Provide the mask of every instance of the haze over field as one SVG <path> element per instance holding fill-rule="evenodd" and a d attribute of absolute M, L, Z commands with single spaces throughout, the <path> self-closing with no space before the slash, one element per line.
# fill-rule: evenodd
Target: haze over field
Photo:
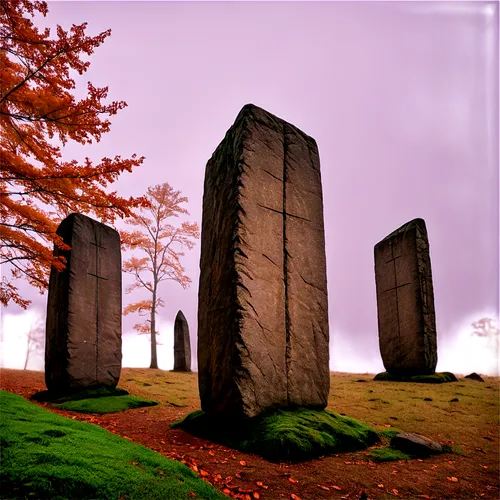
<path fill-rule="evenodd" d="M 316 139 L 319 148 L 323 185 L 330 323 L 330 368 L 337 371 L 376 372 L 383 369 L 378 346 L 373 246 L 400 225 L 418 216 L 427 220 L 434 284 L 438 341 L 438 371 L 498 373 L 498 340 L 472 336 L 471 323 L 483 317 L 498 318 L 499 299 L 498 278 L 498 2 L 316 2 L 312 3 L 70 2 L 50 2 L 48 16 L 39 24 L 54 27 L 88 22 L 90 35 L 112 28 L 112 36 L 93 54 L 89 71 L 77 80 L 83 90 L 88 80 L 98 86 L 109 86 L 111 99 L 124 99 L 129 106 L 112 119 L 111 131 L 98 144 L 83 147 L 68 143 L 64 151 L 68 159 L 137 154 L 147 156 L 143 165 L 111 186 L 125 196 L 143 194 L 150 185 L 167 182 L 187 196 L 190 219 L 200 223 L 205 164 L 244 104 L 251 102 L 290 122 Z M 189 322 L 194 358 L 196 354 L 196 324 L 200 242 L 183 260 L 193 285 L 187 290 L 168 282 L 160 290 L 167 307 L 160 310 L 158 359 L 161 369 L 173 367 L 173 321 L 180 308 Z M 13 306 L 2 310 L 1 366 L 23 368 L 26 354 L 26 332 L 39 320 L 43 325 L 47 297 L 22 284 L 23 295 L 34 302 L 26 313 Z M 123 333 L 123 366 L 149 366 L 149 341 L 135 333 L 132 328 L 137 318 L 125 317 Z M 30 357 L 29 368 L 43 369 L 43 355 Z M 124 305 L 142 297 L 124 295 Z"/>

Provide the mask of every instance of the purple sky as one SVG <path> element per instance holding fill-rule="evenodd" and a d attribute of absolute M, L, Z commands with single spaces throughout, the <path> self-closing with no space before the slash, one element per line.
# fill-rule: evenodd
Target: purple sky
<path fill-rule="evenodd" d="M 463 335 L 471 321 L 486 315 L 498 317 L 498 2 L 334 2 L 302 3 L 226 2 L 49 2 L 48 26 L 88 22 L 91 35 L 112 28 L 112 36 L 93 54 L 91 67 L 80 82 L 109 87 L 111 99 L 126 100 L 129 106 L 114 118 L 111 132 L 93 147 L 67 146 L 68 158 L 139 154 L 147 156 L 144 165 L 115 184 L 123 195 L 142 195 L 150 185 L 167 182 L 188 196 L 191 219 L 200 222 L 205 164 L 244 104 L 253 103 L 290 122 L 316 139 L 319 148 L 323 183 L 331 344 L 331 369 L 371 372 L 382 368 L 378 346 L 373 251 L 375 243 L 415 216 L 425 218 L 428 227 L 434 284 L 439 353 L 438 370 L 457 370 L 459 352 L 470 358 Z M 194 284 L 185 292 L 177 285 L 166 284 L 161 291 L 166 304 L 159 316 L 169 333 L 177 310 L 182 309 L 190 326 L 193 347 L 196 343 L 196 328 L 199 244 L 183 260 Z M 35 307 L 44 312 L 46 297 L 26 287 Z M 124 319 L 124 342 L 132 342 L 131 319 Z M 160 367 L 169 368 L 168 362 L 159 359 Z M 476 371 L 485 368 L 478 358 Z M 171 350 L 167 334 L 161 336 Z M 16 307 L 3 312 L 18 314 Z M 125 305 L 132 297 L 124 295 Z"/>

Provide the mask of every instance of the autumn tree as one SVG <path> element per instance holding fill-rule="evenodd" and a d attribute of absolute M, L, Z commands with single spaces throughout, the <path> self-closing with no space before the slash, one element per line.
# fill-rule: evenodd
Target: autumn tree
<path fill-rule="evenodd" d="M 11 301 L 26 309 L 30 301 L 23 299 L 14 283 L 16 278 L 24 277 L 42 293 L 47 288 L 50 269 L 53 264 L 59 271 L 64 268 L 64 258 L 53 256 L 52 248 L 68 249 L 56 232 L 59 221 L 73 211 L 90 214 L 112 224 L 116 217 L 129 217 L 132 208 L 143 202 L 139 199 L 125 199 L 105 189 L 122 174 L 141 164 L 143 160 L 135 155 L 127 159 L 116 156 L 93 163 L 88 157 L 82 162 L 62 160 L 63 147 L 70 141 L 85 144 L 99 141 L 102 135 L 110 130 L 110 117 L 126 106 L 124 101 L 107 102 L 108 87 L 98 88 L 88 81 L 86 97 L 78 99 L 73 95 L 76 85 L 72 77 L 86 72 L 91 62 L 87 60 L 111 33 L 111 29 L 92 37 L 86 34 L 86 23 L 74 25 L 67 31 L 58 25 L 54 38 L 49 29 L 39 30 L 32 20 L 37 15 L 47 16 L 48 10 L 46 2 L 29 0 L 3 0 L 0 4 L 0 137 L 0 238 L 1 242 L 0 265 L 9 264 L 11 274 L 2 276 L 0 284 L 0 302 L 6 307 Z"/>
<path fill-rule="evenodd" d="M 199 238 L 199 227 L 197 223 L 184 222 L 174 225 L 173 220 L 181 215 L 190 215 L 183 205 L 189 200 L 182 196 L 180 191 L 176 191 L 167 183 L 148 188 L 145 198 L 149 206 L 140 208 L 133 218 L 127 219 L 126 223 L 137 228 L 132 231 L 120 231 L 123 248 L 140 255 L 134 255 L 124 262 L 123 271 L 134 276 L 134 282 L 124 290 L 129 293 L 136 289 L 145 289 L 148 293 L 148 299 L 138 301 L 125 307 L 124 315 L 135 313 L 148 318 L 133 327 L 141 333 L 150 335 L 151 347 L 151 361 L 150 368 L 158 368 L 157 355 L 157 347 L 156 315 L 158 308 L 164 306 L 164 302 L 159 295 L 159 284 L 170 279 L 186 289 L 192 281 L 186 274 L 180 260 L 184 254 L 183 249 L 193 249 L 195 239 Z"/>

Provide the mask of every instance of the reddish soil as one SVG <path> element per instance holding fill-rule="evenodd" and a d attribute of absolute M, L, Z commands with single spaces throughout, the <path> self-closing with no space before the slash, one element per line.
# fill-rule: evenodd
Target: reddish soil
<path fill-rule="evenodd" d="M 366 452 L 349 453 L 327 457 L 299 464 L 276 464 L 268 462 L 256 456 L 243 453 L 192 436 L 180 430 L 172 430 L 168 425 L 188 414 L 185 408 L 166 407 L 161 406 L 104 415 L 91 415 L 51 409 L 56 413 L 75 419 L 96 424 L 114 433 L 188 465 L 204 479 L 231 497 L 247 500 L 258 499 L 369 499 L 399 498 L 406 499 L 499 499 L 499 472 L 498 453 L 484 452 L 480 442 L 474 452 L 464 456 L 453 454 L 446 454 L 423 460 L 400 461 L 376 464 L 368 460 Z M 28 398 L 35 393 L 45 389 L 44 376 L 41 372 L 1 369 L 0 374 L 0 388 Z"/>

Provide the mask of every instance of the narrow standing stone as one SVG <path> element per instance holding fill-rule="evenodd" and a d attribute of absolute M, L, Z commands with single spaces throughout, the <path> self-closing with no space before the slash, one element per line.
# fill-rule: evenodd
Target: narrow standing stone
<path fill-rule="evenodd" d="M 53 268 L 50 275 L 46 325 L 45 378 L 48 390 L 57 392 L 97 386 L 116 387 L 120 376 L 122 353 L 121 324 L 122 310 L 121 293 L 121 261 L 120 238 L 118 232 L 109 227 L 81 214 L 73 213 L 62 221 L 57 232 L 72 249 L 62 252 L 67 261 L 65 271 L 59 272 Z M 60 254 L 56 246 L 54 254 Z"/>
<path fill-rule="evenodd" d="M 319 158 L 316 142 L 294 126 L 253 105 L 246 105 L 207 164 L 204 186 L 198 317 L 198 361 L 201 404 L 204 411 L 225 416 L 252 417 L 271 408 L 301 406 L 321 408 L 326 407 L 329 390 L 329 343 L 326 268 L 322 194 Z"/>
<path fill-rule="evenodd" d="M 437 362 L 437 347 L 433 287 L 429 247 L 426 227 L 424 219 L 414 219 L 401 227 L 375 245 L 375 271 L 378 315 L 379 343 L 384 366 L 387 371 L 394 374 L 405 375 L 434 374 Z"/>
<path fill-rule="evenodd" d="M 187 321 L 182 311 L 179 311 L 175 319 L 174 328 L 174 367 L 173 371 L 191 372 L 191 352 L 189 330 Z"/>

